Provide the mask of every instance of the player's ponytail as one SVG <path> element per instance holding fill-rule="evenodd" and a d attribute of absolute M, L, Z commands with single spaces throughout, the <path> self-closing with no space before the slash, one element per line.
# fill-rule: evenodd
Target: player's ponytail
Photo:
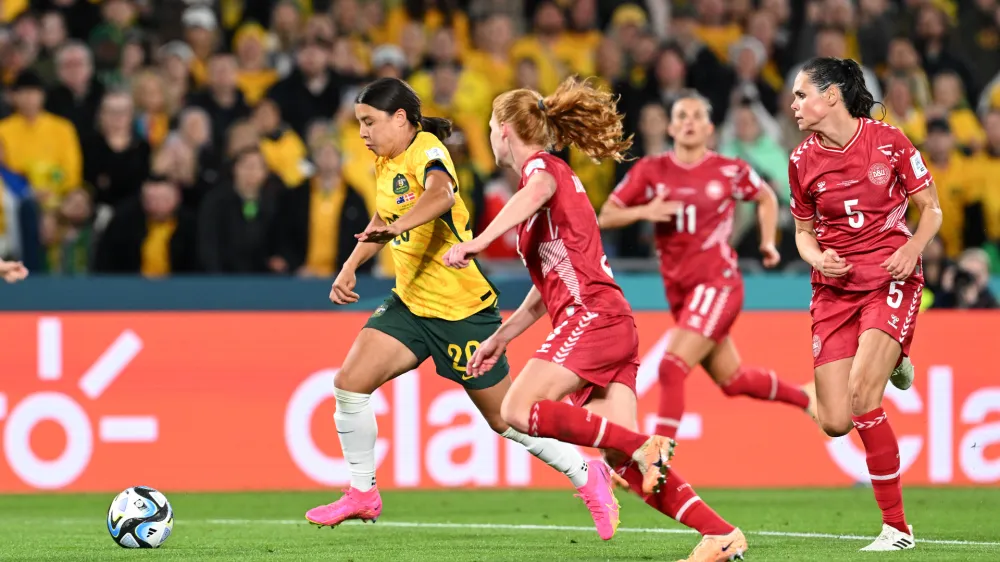
<path fill-rule="evenodd" d="M 821 57 L 810 60 L 801 70 L 808 75 L 812 83 L 821 93 L 826 91 L 831 85 L 836 85 L 839 89 L 844 106 L 853 118 L 869 117 L 876 102 L 866 85 L 863 71 L 860 65 L 854 60 L 828 57 Z"/>
<path fill-rule="evenodd" d="M 498 122 L 510 124 L 519 138 L 527 144 L 560 150 L 568 146 L 574 146 L 593 160 L 610 158 L 618 162 L 625 160 L 625 153 L 632 145 L 632 137 L 623 138 L 622 116 L 617 113 L 615 96 L 609 92 L 596 88 L 589 82 L 570 77 L 563 81 L 552 95 L 545 97 L 534 91 L 526 89 L 513 90 L 500 95 L 494 100 L 493 109 Z"/>
<path fill-rule="evenodd" d="M 412 88 L 405 82 L 396 78 L 387 77 L 375 80 L 360 91 L 355 100 L 355 104 L 365 104 L 391 115 L 400 110 L 404 111 L 408 122 L 418 129 L 431 133 L 442 141 L 449 137 L 452 131 L 452 124 L 448 119 L 422 116 L 420 99 Z"/>
<path fill-rule="evenodd" d="M 442 141 L 451 136 L 453 129 L 453 125 L 451 121 L 445 118 L 433 117 L 421 117 L 419 122 L 422 130 L 432 134 Z"/>

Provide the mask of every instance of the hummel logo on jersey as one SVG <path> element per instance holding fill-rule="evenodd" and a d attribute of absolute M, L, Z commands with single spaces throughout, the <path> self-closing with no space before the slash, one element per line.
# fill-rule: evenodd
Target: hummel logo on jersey
<path fill-rule="evenodd" d="M 898 329 L 898 325 L 899 319 L 896 315 L 892 314 L 891 316 L 890 314 L 890 319 L 887 323 L 894 329 Z"/>

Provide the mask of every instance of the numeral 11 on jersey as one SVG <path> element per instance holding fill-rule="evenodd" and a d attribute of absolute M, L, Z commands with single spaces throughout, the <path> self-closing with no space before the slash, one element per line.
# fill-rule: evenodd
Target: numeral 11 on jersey
<path fill-rule="evenodd" d="M 693 205 L 687 205 L 681 204 L 676 211 L 676 223 L 677 231 L 681 233 L 686 232 L 689 234 L 694 234 L 696 227 L 696 207 Z"/>

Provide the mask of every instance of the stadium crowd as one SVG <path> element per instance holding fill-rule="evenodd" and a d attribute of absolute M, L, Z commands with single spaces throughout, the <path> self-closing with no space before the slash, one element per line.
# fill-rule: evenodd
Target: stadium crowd
<path fill-rule="evenodd" d="M 869 87 L 882 102 L 873 116 L 901 128 L 922 151 L 936 180 L 945 217 L 940 235 L 925 255 L 925 276 L 938 306 L 973 308 L 996 306 L 986 284 L 1000 266 L 1000 0 L 648 0 L 644 2 L 608 0 L 396 0 L 6 0 L 0 4 L 0 118 L 0 257 L 22 260 L 32 271 L 57 275 L 116 273 L 156 277 L 189 272 L 331 276 L 347 256 L 374 210 L 374 160 L 359 137 L 352 101 L 360 86 L 380 75 L 405 78 L 422 98 L 424 115 L 452 118 L 457 132 L 447 141 L 458 170 L 461 193 L 473 215 L 476 231 L 486 224 L 517 187 L 517 178 L 496 168 L 488 145 L 488 122 L 494 95 L 517 86 L 548 92 L 566 75 L 588 76 L 619 94 L 635 156 L 660 153 L 671 147 L 666 129 L 670 102 L 683 88 L 695 88 L 712 101 L 716 151 L 748 161 L 774 188 L 783 207 L 788 207 L 788 155 L 803 138 L 792 119 L 790 86 L 799 66 L 811 56 L 850 57 L 862 63 Z M 598 208 L 632 163 L 594 162 L 572 150 L 564 151 Z M 608 234 L 609 255 L 642 259 L 652 252 L 648 225 Z M 756 257 L 755 215 L 749 207 L 738 213 L 732 241 L 743 257 Z M 783 212 L 781 247 L 788 268 L 806 267 L 796 259 L 790 215 Z M 491 246 L 486 259 L 516 258 L 513 234 Z M 391 274 L 391 260 L 385 255 L 374 265 L 375 273 Z"/>

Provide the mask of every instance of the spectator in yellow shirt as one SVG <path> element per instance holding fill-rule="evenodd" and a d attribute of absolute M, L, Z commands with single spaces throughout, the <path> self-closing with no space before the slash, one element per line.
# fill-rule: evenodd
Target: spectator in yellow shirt
<path fill-rule="evenodd" d="M 14 172 L 25 176 L 46 209 L 56 209 L 62 196 L 82 183 L 82 160 L 80 143 L 74 126 L 67 120 L 44 111 L 45 93 L 40 78 L 28 70 L 19 75 L 13 86 L 15 113 L 0 121 L 0 142 L 4 147 L 5 165 Z"/>
<path fill-rule="evenodd" d="M 894 75 L 889 78 L 886 85 L 887 94 L 884 103 L 886 112 L 882 122 L 895 126 L 902 131 L 914 145 L 921 146 L 927 137 L 926 120 L 923 112 L 914 106 L 909 79 L 905 76 Z"/>
<path fill-rule="evenodd" d="M 215 50 L 218 42 L 218 23 L 215 15 L 211 8 L 201 5 L 195 5 L 186 9 L 182 16 L 182 22 L 184 26 L 184 36 L 186 42 L 192 49 L 194 56 L 190 65 L 191 75 L 196 87 L 201 87 L 207 82 L 208 74 L 207 66 L 208 60 Z"/>
<path fill-rule="evenodd" d="M 991 110 L 985 117 L 984 124 L 987 141 L 984 150 L 971 160 L 971 165 L 979 186 L 985 230 L 985 238 L 996 245 L 1000 245 L 1000 108 Z"/>
<path fill-rule="evenodd" d="M 311 174 L 312 168 L 308 161 L 306 148 L 300 136 L 281 120 L 281 109 L 272 99 L 264 99 L 256 106 L 251 120 L 260 136 L 260 150 L 270 171 L 277 175 L 288 188 L 296 188 Z"/>
<path fill-rule="evenodd" d="M 934 76 L 932 85 L 933 99 L 933 106 L 926 111 L 929 118 L 940 117 L 946 117 L 957 142 L 967 153 L 976 153 L 985 143 L 985 134 L 976 115 L 965 98 L 962 82 L 958 74 L 952 71 L 942 71 Z"/>
<path fill-rule="evenodd" d="M 514 60 L 519 61 L 526 58 L 532 60 L 538 72 L 540 91 L 544 94 L 553 92 L 561 80 L 569 71 L 557 51 L 557 45 L 565 32 L 565 24 L 563 14 L 557 5 L 550 1 L 546 1 L 539 4 L 534 15 L 534 29 L 532 34 L 524 36 L 516 41 L 511 48 L 511 56 Z"/>
<path fill-rule="evenodd" d="M 236 55 L 239 69 L 237 73 L 236 82 L 247 104 L 252 107 L 256 105 L 269 89 L 278 79 L 278 72 L 268 65 L 267 54 L 265 47 L 267 36 L 266 31 L 257 23 L 247 23 L 238 29 L 233 40 L 234 51 Z"/>
<path fill-rule="evenodd" d="M 465 67 L 481 75 L 490 77 L 489 83 L 493 97 L 509 89 L 513 82 L 515 69 L 509 54 L 513 40 L 513 25 L 510 18 L 503 14 L 493 14 L 475 26 L 475 42 L 476 48 L 464 54 L 462 58 Z"/>
<path fill-rule="evenodd" d="M 696 30 L 698 36 L 712 51 L 720 61 L 725 62 L 729 61 L 729 50 L 732 44 L 741 38 L 743 32 L 739 25 L 728 18 L 727 9 L 724 0 L 700 0 L 695 3 L 699 24 Z"/>
<path fill-rule="evenodd" d="M 934 178 L 938 191 L 943 218 L 943 222 L 938 234 L 944 244 L 946 256 L 954 258 L 965 248 L 966 213 L 977 200 L 977 189 L 974 176 L 970 174 L 966 158 L 956 150 L 955 141 L 948 121 L 944 119 L 931 119 L 927 125 L 927 139 L 924 145 L 924 151 L 927 167 Z M 911 219 L 915 219 L 919 212 L 912 208 L 910 210 Z"/>

